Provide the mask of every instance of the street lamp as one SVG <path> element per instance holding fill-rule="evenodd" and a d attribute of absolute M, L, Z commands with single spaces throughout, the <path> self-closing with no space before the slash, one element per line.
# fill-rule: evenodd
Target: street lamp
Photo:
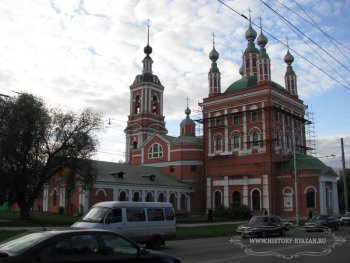
<path fill-rule="evenodd" d="M 297 171 L 296 156 L 296 152 L 295 150 L 296 146 L 295 139 L 295 135 L 294 133 L 293 140 L 293 160 L 294 172 L 295 196 L 295 200 L 296 206 L 295 204 L 296 216 L 296 224 L 299 225 L 299 204 L 298 195 L 297 178 Z"/>

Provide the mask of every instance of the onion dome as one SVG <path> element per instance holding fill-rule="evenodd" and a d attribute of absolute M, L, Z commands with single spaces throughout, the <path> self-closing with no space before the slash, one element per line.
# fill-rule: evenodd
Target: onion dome
<path fill-rule="evenodd" d="M 191 114 L 191 110 L 187 107 L 185 111 L 186 117 L 180 124 L 181 126 L 186 125 L 195 125 L 195 122 L 191 119 L 189 115 Z"/>
<path fill-rule="evenodd" d="M 255 40 L 257 36 L 257 32 L 252 28 L 251 23 L 250 23 L 249 27 L 245 34 L 245 36 L 246 40 L 250 42 L 250 41 L 254 41 Z"/>
<path fill-rule="evenodd" d="M 244 73 L 243 70 L 243 65 L 242 65 L 239 70 L 239 73 L 242 77 Z"/>
<path fill-rule="evenodd" d="M 284 58 L 284 62 L 288 65 L 291 65 L 294 61 L 294 57 L 290 54 L 289 49 L 288 49 L 287 53 Z"/>
<path fill-rule="evenodd" d="M 185 111 L 185 113 L 188 117 L 191 113 L 191 110 L 187 107 Z"/>
<path fill-rule="evenodd" d="M 152 48 L 148 43 L 147 45 L 144 49 L 144 53 L 148 55 L 152 53 Z"/>
<path fill-rule="evenodd" d="M 209 53 L 209 57 L 211 61 L 212 60 L 214 62 L 216 62 L 218 60 L 219 56 L 219 54 L 216 50 L 214 46 L 213 47 L 212 51 Z"/>
<path fill-rule="evenodd" d="M 268 40 L 266 36 L 264 35 L 262 31 L 261 30 L 259 37 L 257 39 L 257 44 L 261 47 L 265 47 L 268 42 Z"/>

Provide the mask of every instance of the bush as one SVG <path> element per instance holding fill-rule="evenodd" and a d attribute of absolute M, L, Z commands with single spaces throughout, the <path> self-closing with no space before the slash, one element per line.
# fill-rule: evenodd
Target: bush
<path fill-rule="evenodd" d="M 228 208 L 222 205 L 219 206 L 219 207 L 214 210 L 214 216 L 217 217 L 222 217 L 236 220 L 247 219 L 251 218 L 252 217 L 252 213 L 248 206 L 234 207 L 232 207 Z"/>
<path fill-rule="evenodd" d="M 63 213 L 64 215 L 64 207 L 62 206 L 60 206 L 58 210 L 58 213 L 62 215 Z"/>

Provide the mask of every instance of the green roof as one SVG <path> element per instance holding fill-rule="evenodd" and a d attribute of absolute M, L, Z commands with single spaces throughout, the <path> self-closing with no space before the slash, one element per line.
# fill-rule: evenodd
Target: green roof
<path fill-rule="evenodd" d="M 326 165 L 321 161 L 313 156 L 305 155 L 298 154 L 297 156 L 296 154 L 296 166 L 297 170 L 319 170 L 319 174 L 335 173 L 332 168 Z M 290 171 L 294 169 L 294 161 L 292 157 L 290 160 L 282 165 L 282 172 L 286 172 Z"/>
<path fill-rule="evenodd" d="M 242 90 L 244 90 L 257 86 L 257 76 L 250 76 L 243 78 L 236 81 L 229 86 L 224 93 L 224 94 L 228 94 L 234 92 Z M 271 81 L 270 84 L 274 87 L 282 91 L 287 92 L 288 92 L 285 88 L 278 84 L 278 83 Z"/>
<path fill-rule="evenodd" d="M 189 186 L 175 179 L 174 177 L 167 175 L 158 169 L 154 167 L 139 165 L 133 165 L 129 164 L 119 163 L 100 161 L 92 161 L 97 169 L 97 176 L 96 183 L 126 184 L 150 185 L 155 186 L 167 186 L 184 188 L 188 188 Z"/>
<path fill-rule="evenodd" d="M 203 144 L 203 139 L 202 137 L 194 136 L 182 136 L 176 137 L 165 135 L 161 135 L 163 138 L 170 142 L 171 145 L 182 144 Z"/>

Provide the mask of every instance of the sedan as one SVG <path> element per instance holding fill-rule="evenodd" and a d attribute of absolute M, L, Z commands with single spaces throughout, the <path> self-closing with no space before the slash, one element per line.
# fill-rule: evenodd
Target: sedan
<path fill-rule="evenodd" d="M 284 222 L 280 219 L 280 217 L 272 215 L 267 215 L 269 216 L 256 216 L 252 217 L 248 224 L 242 225 L 237 228 L 236 233 L 241 235 L 245 237 L 246 236 L 259 236 L 265 238 L 267 235 L 279 233 L 281 236 L 285 235 L 285 232 L 289 230 L 289 225 Z"/>
<path fill-rule="evenodd" d="M 340 219 L 341 223 L 341 225 L 349 225 L 350 227 L 350 212 L 346 212 Z"/>
<path fill-rule="evenodd" d="M 328 229 L 332 229 L 336 230 L 339 228 L 340 224 L 340 222 L 336 217 L 328 215 L 320 215 L 313 217 L 310 221 L 306 222 L 304 226 L 307 232 L 308 231 L 320 231 Z"/>
<path fill-rule="evenodd" d="M 81 230 L 71 229 L 69 230 L 53 230 L 30 233 L 4 242 L 0 244 L 0 263 L 14 262 L 21 262 L 25 263 L 30 262 L 82 262 L 80 263 L 89 262 L 156 262 L 179 263 L 181 262 L 179 258 L 167 254 L 145 249 L 123 236 L 114 232 L 103 230 Z"/>

